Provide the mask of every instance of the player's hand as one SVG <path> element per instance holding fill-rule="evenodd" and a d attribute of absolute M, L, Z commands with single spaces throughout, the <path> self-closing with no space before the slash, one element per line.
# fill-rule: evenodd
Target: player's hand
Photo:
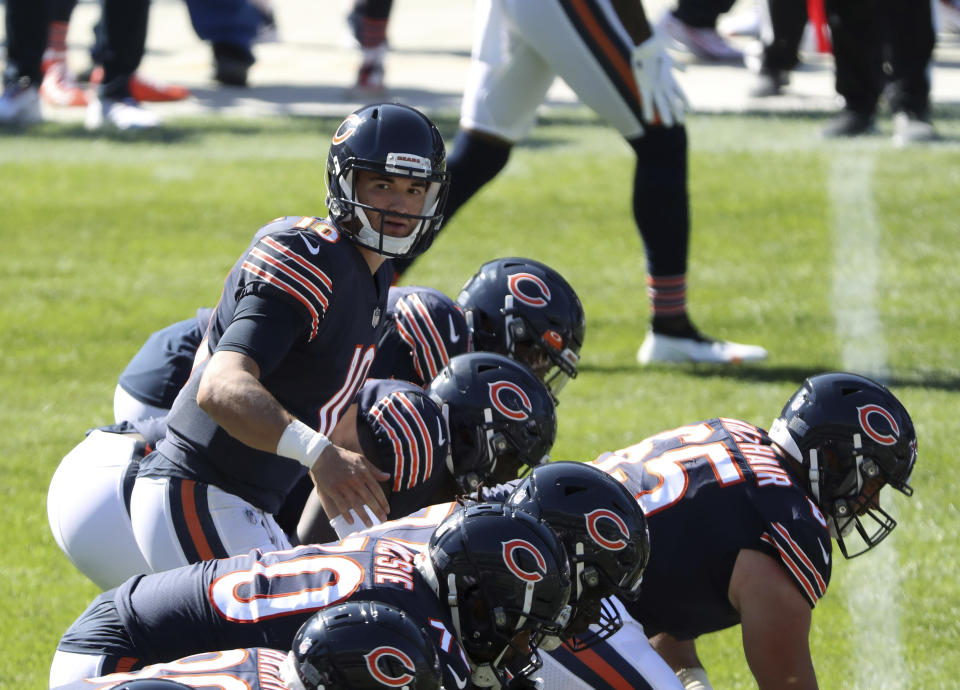
<path fill-rule="evenodd" d="M 649 38 L 634 48 L 631 62 L 641 101 L 643 119 L 648 124 L 654 124 L 661 123 L 666 126 L 683 123 L 685 111 L 689 105 L 685 94 L 674 76 L 673 61 L 655 33 Z"/>
<path fill-rule="evenodd" d="M 320 501 L 327 516 L 331 519 L 341 514 L 350 523 L 349 513 L 351 508 L 358 514 L 366 527 L 373 526 L 363 506 L 367 505 L 381 521 L 386 521 L 389 510 L 389 505 L 379 482 L 390 479 L 390 474 L 381 471 L 362 455 L 332 444 L 323 451 L 314 464 L 311 473 Z"/>

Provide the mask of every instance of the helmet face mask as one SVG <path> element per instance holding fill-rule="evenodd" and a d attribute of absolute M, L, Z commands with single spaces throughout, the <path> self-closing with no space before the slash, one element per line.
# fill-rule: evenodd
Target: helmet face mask
<path fill-rule="evenodd" d="M 448 364 L 427 387 L 427 393 L 440 406 L 448 426 L 450 442 L 447 466 L 463 492 L 471 493 L 482 483 L 501 483 L 515 478 L 522 469 L 539 465 L 547 460 L 556 435 L 556 419 L 553 399 L 546 387 L 527 367 L 505 356 L 488 352 L 473 352 L 452 357 Z"/>
<path fill-rule="evenodd" d="M 548 523 L 561 539 L 571 564 L 573 616 L 564 634 L 566 645 L 574 651 L 585 649 L 610 636 L 622 627 L 622 618 L 610 598 L 614 595 L 626 601 L 636 600 L 650 551 L 649 534 L 644 514 L 638 503 L 622 484 L 592 465 L 572 462 L 556 462 L 534 468 L 509 496 L 506 502 Z"/>
<path fill-rule="evenodd" d="M 359 109 L 346 118 L 335 134 L 328 154 L 326 170 L 327 204 L 330 219 L 338 230 L 356 244 L 388 257 L 411 257 L 420 254 L 429 247 L 442 222 L 449 184 L 449 176 L 445 169 L 445 148 L 439 132 L 430 120 L 413 108 L 397 104 L 376 104 Z M 406 178 L 424 183 L 423 205 L 418 214 L 408 213 L 376 207 L 361 201 L 357 186 L 363 172 L 382 178 Z M 390 236 L 384 228 L 388 216 L 392 219 L 416 220 L 413 229 L 406 237 Z M 370 223 L 372 213 L 380 220 L 374 224 Z"/>
<path fill-rule="evenodd" d="M 473 335 L 475 349 L 500 353 L 523 363 L 530 367 L 556 397 L 570 378 L 576 377 L 580 350 L 583 343 L 585 328 L 584 312 L 578 296 L 566 280 L 552 268 L 531 259 L 511 257 L 485 263 L 463 287 L 457 299 L 467 316 Z"/>
<path fill-rule="evenodd" d="M 846 558 L 853 558 L 876 546 L 896 527 L 896 520 L 880 506 L 879 493 L 886 484 L 909 497 L 914 493 L 908 482 L 917 457 L 917 439 L 909 414 L 893 394 L 879 383 L 855 374 L 833 373 L 810 377 L 790 399 L 770 429 L 770 437 L 805 468 L 811 497 L 823 513 L 832 536 Z"/>
<path fill-rule="evenodd" d="M 544 523 L 507 505 L 498 503 L 462 506 L 439 526 L 431 538 L 424 560 L 428 561 L 439 596 L 449 604 L 456 633 L 474 669 L 473 682 L 481 687 L 504 683 L 507 665 L 513 672 L 531 672 L 538 666 L 537 647 L 544 637 L 558 635 L 569 619 L 570 572 L 566 554 L 556 534 Z"/>

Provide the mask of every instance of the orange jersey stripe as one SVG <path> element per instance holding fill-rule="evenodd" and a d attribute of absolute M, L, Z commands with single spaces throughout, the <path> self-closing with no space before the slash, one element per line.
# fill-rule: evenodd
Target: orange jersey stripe
<path fill-rule="evenodd" d="M 576 653 L 577 658 L 612 687 L 618 690 L 632 690 L 630 683 L 617 671 L 595 652 L 589 648 Z"/>
<path fill-rule="evenodd" d="M 195 498 L 195 492 L 196 482 L 189 480 L 183 480 L 181 486 L 181 501 L 184 515 L 191 538 L 202 560 L 209 560 L 214 558 L 214 553 L 207 540 L 202 528 L 199 516 L 196 511 Z"/>

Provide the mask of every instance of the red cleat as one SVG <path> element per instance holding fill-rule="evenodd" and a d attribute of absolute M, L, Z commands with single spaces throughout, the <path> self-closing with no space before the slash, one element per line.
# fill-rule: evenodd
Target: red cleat
<path fill-rule="evenodd" d="M 46 68 L 39 91 L 41 97 L 44 101 L 53 105 L 71 107 L 86 106 L 88 102 L 86 94 L 77 84 L 73 76 L 68 70 L 65 61 L 51 61 Z"/>
<path fill-rule="evenodd" d="M 130 77 L 129 84 L 130 95 L 138 102 L 167 102 L 183 100 L 190 96 L 190 91 L 185 87 L 174 85 L 168 85 L 146 79 L 135 73 Z M 97 65 L 91 73 L 90 82 L 92 86 L 100 84 L 103 78 L 103 68 Z"/>

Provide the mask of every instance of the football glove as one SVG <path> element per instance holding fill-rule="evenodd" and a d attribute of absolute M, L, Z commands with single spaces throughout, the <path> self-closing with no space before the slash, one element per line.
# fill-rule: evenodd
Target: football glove
<path fill-rule="evenodd" d="M 670 126 L 684 122 L 684 112 L 689 104 L 683 91 L 673 74 L 673 61 L 655 33 L 633 49 L 631 63 L 642 106 L 642 116 L 646 124 L 657 124 L 657 115 L 664 126 Z"/>

